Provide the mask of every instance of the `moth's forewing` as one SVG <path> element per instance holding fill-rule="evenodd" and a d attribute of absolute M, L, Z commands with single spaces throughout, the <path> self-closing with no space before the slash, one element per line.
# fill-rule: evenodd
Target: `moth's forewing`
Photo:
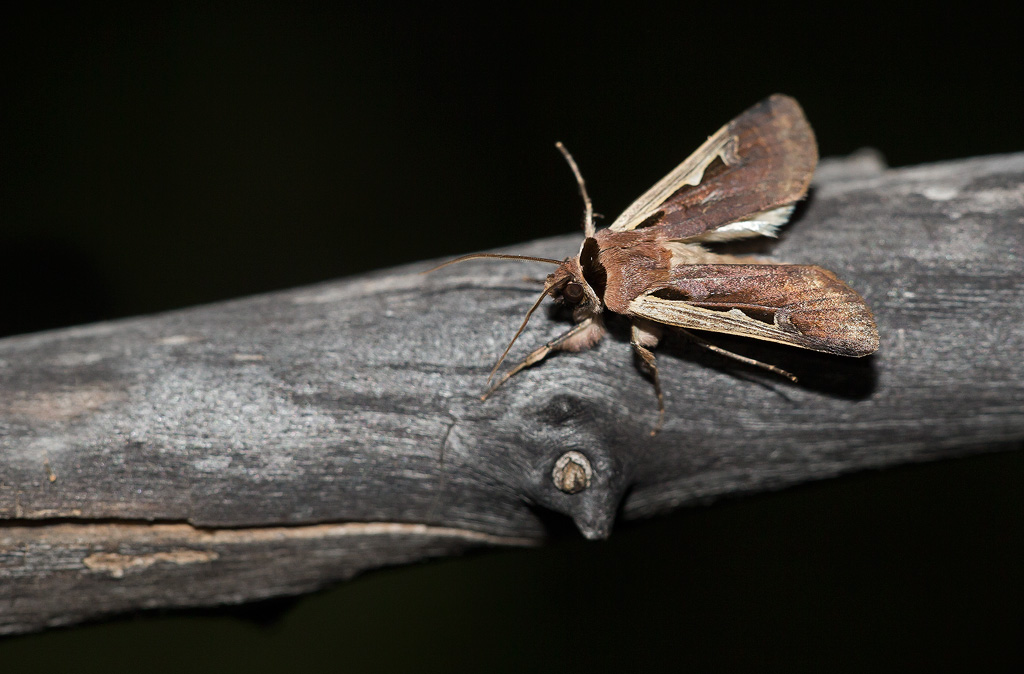
<path fill-rule="evenodd" d="M 733 334 L 846 356 L 862 357 L 878 349 L 878 334 L 872 315 L 860 295 L 829 271 L 816 266 L 790 265 L 695 264 L 675 266 L 671 271 L 671 285 L 640 295 L 629 303 L 630 315 L 677 327 Z"/>
<path fill-rule="evenodd" d="M 787 95 L 773 95 L 749 109 L 710 137 L 697 151 L 627 208 L 609 228 L 614 231 L 627 231 L 642 227 L 659 227 L 659 238 L 681 240 L 698 237 L 705 232 L 797 201 L 805 196 L 817 162 L 817 148 L 814 134 L 799 104 Z"/>

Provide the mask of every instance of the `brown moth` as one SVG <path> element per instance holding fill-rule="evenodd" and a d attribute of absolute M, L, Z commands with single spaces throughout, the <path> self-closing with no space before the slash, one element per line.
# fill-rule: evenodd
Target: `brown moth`
<path fill-rule="evenodd" d="M 585 204 L 584 239 L 578 255 L 561 261 L 527 256 L 476 254 L 464 256 L 444 264 L 482 257 L 535 260 L 559 265 L 545 280 L 544 289 L 492 371 L 489 383 L 545 295 L 572 307 L 575 327 L 535 350 L 498 380 L 483 398 L 516 373 L 557 351 L 579 351 L 595 345 L 605 334 L 604 311 L 630 317 L 632 347 L 652 379 L 659 404 L 659 428 L 665 415 L 663 397 L 652 348 L 657 344 L 665 327 L 681 330 L 698 343 L 720 354 L 796 379 L 779 368 L 721 349 L 688 332 L 692 330 L 734 334 L 843 356 L 862 357 L 877 351 L 879 340 L 872 314 L 860 295 L 831 272 L 817 266 L 784 264 L 710 252 L 701 244 L 774 235 L 788 220 L 796 203 L 806 195 L 818 159 L 815 136 L 798 103 L 790 97 L 775 94 L 741 114 L 709 138 L 693 154 L 631 204 L 607 229 L 595 230 L 592 206 L 579 170 L 569 153 L 558 143 L 575 175 Z"/>

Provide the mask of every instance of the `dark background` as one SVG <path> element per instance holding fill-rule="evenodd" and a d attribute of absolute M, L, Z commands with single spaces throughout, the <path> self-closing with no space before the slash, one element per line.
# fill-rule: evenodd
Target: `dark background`
<path fill-rule="evenodd" d="M 822 157 L 874 146 L 895 166 L 1024 149 L 1024 75 L 1020 14 L 997 13 L 978 3 L 903 10 L 855 5 L 846 14 L 778 6 L 676 3 L 623 3 L 612 13 L 587 5 L 524 9 L 502 5 L 338 8 L 328 4 L 74 5 L 32 3 L 0 12 L 0 336 L 152 312 L 320 281 L 389 266 L 576 230 L 581 207 L 570 174 L 552 144 L 562 139 L 576 155 L 598 210 L 611 218 L 730 118 L 773 91 L 796 96 L 817 131 Z M 1023 456 L 1017 452 L 858 476 L 699 509 L 618 530 L 608 544 L 567 539 L 543 550 L 505 552 L 378 572 L 293 605 L 271 603 L 222 614 L 144 616 L 0 642 L 3 671 L 203 670 L 274 671 L 296 667 L 364 671 L 652 670 L 752 670 L 979 669 L 1021 660 Z"/>

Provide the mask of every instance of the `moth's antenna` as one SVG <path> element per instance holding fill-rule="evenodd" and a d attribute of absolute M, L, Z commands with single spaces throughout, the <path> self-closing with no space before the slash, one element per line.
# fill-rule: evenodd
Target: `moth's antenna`
<path fill-rule="evenodd" d="M 586 238 L 593 237 L 596 230 L 594 220 L 593 206 L 586 189 L 584 180 L 573 157 L 561 142 L 556 142 L 556 146 L 563 155 L 574 174 L 578 184 L 579 190 L 585 206 L 585 210 L 583 226 Z"/>
<path fill-rule="evenodd" d="M 546 287 L 534 304 L 527 313 L 521 325 L 490 373 L 487 382 L 489 385 L 495 374 L 515 342 L 524 330 L 531 316 L 540 305 L 542 301 L 553 289 L 553 287 Z"/>
<path fill-rule="evenodd" d="M 518 260 L 535 261 L 561 265 L 563 261 L 548 258 L 520 255 L 483 253 L 475 253 L 462 256 L 445 262 L 420 273 L 424 274 L 432 272 L 449 265 L 473 259 L 482 258 L 509 259 Z"/>

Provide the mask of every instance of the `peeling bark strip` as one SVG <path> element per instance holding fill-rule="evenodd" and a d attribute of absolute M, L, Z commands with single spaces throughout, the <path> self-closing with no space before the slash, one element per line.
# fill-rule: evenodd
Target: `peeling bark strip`
<path fill-rule="evenodd" d="M 90 570 L 108 572 L 112 578 L 123 578 L 126 571 L 134 569 L 143 569 L 158 563 L 187 564 L 210 562 L 220 558 L 216 552 L 209 551 L 205 552 L 185 549 L 176 549 L 166 552 L 159 552 L 142 555 L 125 555 L 118 553 L 97 553 L 91 554 L 82 560 L 83 565 Z"/>
<path fill-rule="evenodd" d="M 634 374 L 628 355 L 628 329 L 611 324 L 613 338 L 588 353 L 557 355 L 541 368 L 523 372 L 482 404 L 481 382 L 508 338 L 508 323 L 530 306 L 535 287 L 520 281 L 524 270 L 470 262 L 451 275 L 422 277 L 423 264 L 305 288 L 153 316 L 4 339 L 0 349 L 0 633 L 26 631 L 139 608 L 213 605 L 309 591 L 367 569 L 460 552 L 474 546 L 539 542 L 545 535 L 542 508 L 566 515 L 589 537 L 608 535 L 614 517 L 644 518 L 721 495 L 759 492 L 861 469 L 1018 446 L 1024 435 L 1024 153 L 882 172 L 858 160 L 823 165 L 805 211 L 769 252 L 779 261 L 822 264 L 858 289 L 875 312 L 882 343 L 878 354 L 859 361 L 736 339 L 727 348 L 796 373 L 801 383 L 791 384 L 686 347 L 666 348 L 660 369 L 667 411 L 665 428 L 653 440 L 649 384 Z M 579 248 L 576 235 L 515 247 L 516 252 L 561 258 Z M 564 332 L 569 317 L 538 312 L 531 329 L 539 342 Z"/>
<path fill-rule="evenodd" d="M 474 531 L 414 524 L 379 522 L 229 529 L 199 529 L 188 524 L 98 523 L 49 523 L 0 526 L 0 634 L 77 622 L 89 618 L 142 608 L 212 605 L 312 591 L 332 581 L 349 578 L 370 565 L 380 566 L 451 554 L 481 546 L 518 546 L 535 544 L 533 539 L 502 537 Z"/>

